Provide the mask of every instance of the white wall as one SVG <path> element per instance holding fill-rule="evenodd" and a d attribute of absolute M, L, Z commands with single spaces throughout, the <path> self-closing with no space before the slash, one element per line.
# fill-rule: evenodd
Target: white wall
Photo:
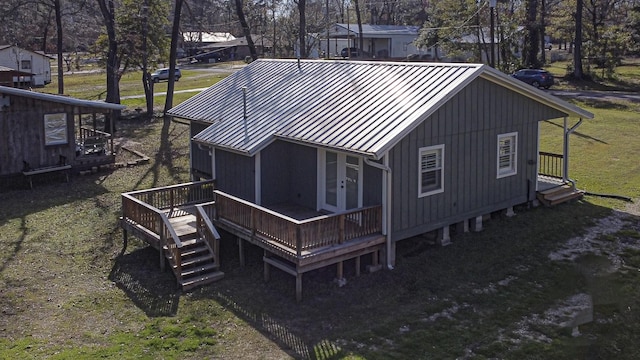
<path fill-rule="evenodd" d="M 13 46 L 0 50 L 0 65 L 17 70 L 34 74 L 34 81 L 33 86 L 43 86 L 51 82 L 51 71 L 50 58 L 46 56 Z M 30 61 L 30 69 L 22 67 L 24 61 Z"/>

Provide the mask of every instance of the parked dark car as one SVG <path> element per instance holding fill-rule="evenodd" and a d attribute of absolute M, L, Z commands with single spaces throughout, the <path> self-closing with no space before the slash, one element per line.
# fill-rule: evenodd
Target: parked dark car
<path fill-rule="evenodd" d="M 531 85 L 538 88 L 542 87 L 546 89 L 550 88 L 554 83 L 554 78 L 552 74 L 547 71 L 538 69 L 523 69 L 515 72 L 511 75 L 515 78 Z"/>
<path fill-rule="evenodd" d="M 367 57 L 368 53 L 361 51 L 357 48 L 353 47 L 349 48 L 343 48 L 341 51 L 341 57 L 345 58 L 349 57 L 352 58 Z"/>
<path fill-rule="evenodd" d="M 162 80 L 168 80 L 169 78 L 169 68 L 163 68 L 155 71 L 151 74 L 151 77 L 152 81 L 156 83 Z M 175 81 L 179 80 L 181 76 L 181 70 L 177 68 L 175 70 Z"/>

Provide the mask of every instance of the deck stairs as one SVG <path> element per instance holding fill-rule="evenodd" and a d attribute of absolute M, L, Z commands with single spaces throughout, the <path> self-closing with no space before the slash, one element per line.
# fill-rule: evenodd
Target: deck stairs
<path fill-rule="evenodd" d="M 195 216 L 191 215 L 186 216 L 193 216 L 193 220 L 190 219 L 179 221 L 180 225 L 174 226 L 178 233 L 183 246 L 179 248 L 180 254 L 180 266 L 179 268 L 176 261 L 166 246 L 164 248 L 164 253 L 179 284 L 183 290 L 187 290 L 217 281 L 224 277 L 224 273 L 219 270 L 220 265 L 215 262 L 215 256 L 212 250 L 206 243 L 204 239 L 199 236 L 194 225 L 190 228 L 184 225 L 185 223 L 190 224 L 195 223 Z"/>
<path fill-rule="evenodd" d="M 537 197 L 540 202 L 546 206 L 552 206 L 575 199 L 578 199 L 584 196 L 585 192 L 582 190 L 577 189 L 571 184 L 564 184 L 542 191 L 537 194 Z"/>

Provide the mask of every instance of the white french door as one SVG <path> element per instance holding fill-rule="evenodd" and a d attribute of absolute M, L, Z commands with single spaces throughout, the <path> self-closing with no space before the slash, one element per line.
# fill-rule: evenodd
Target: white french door
<path fill-rule="evenodd" d="M 319 150 L 321 175 L 319 178 L 320 189 L 320 199 L 321 208 L 330 211 L 335 212 L 362 207 L 362 159 L 358 157 L 336 152 L 324 150 Z"/>

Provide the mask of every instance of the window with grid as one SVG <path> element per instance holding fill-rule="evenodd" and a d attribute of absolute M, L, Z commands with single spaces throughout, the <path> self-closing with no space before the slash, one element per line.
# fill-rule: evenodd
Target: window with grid
<path fill-rule="evenodd" d="M 497 164 L 497 177 L 499 178 L 514 175 L 517 173 L 517 133 L 511 133 L 498 135 Z"/>
<path fill-rule="evenodd" d="M 437 145 L 435 146 L 420 148 L 419 153 L 420 164 L 419 179 L 419 196 L 421 197 L 443 192 L 444 190 L 444 185 L 443 181 L 444 177 L 444 168 L 443 164 L 444 156 L 444 145 Z"/>
<path fill-rule="evenodd" d="M 26 69 L 24 70 L 31 69 L 31 61 L 29 60 L 21 60 L 21 69 Z"/>

